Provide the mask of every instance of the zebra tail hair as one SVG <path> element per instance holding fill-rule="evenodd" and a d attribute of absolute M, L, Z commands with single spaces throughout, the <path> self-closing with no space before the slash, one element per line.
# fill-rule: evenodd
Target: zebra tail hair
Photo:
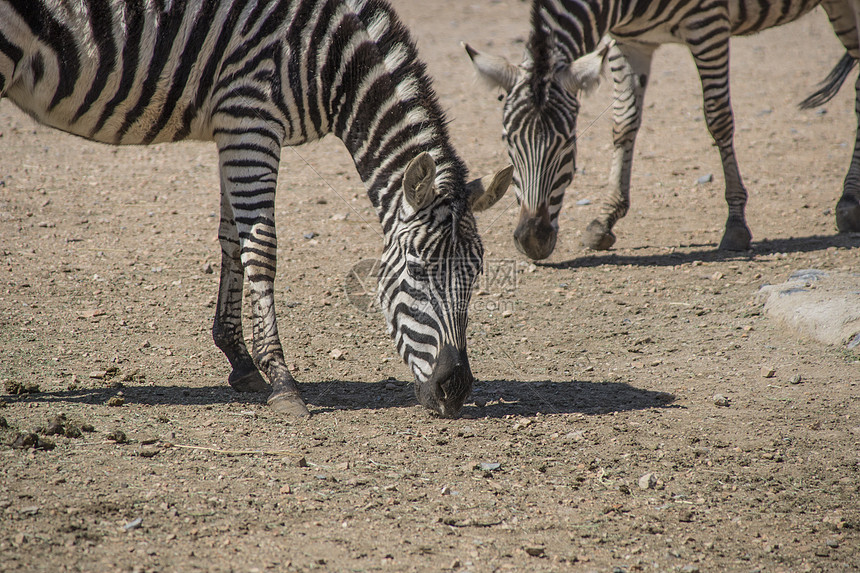
<path fill-rule="evenodd" d="M 830 72 L 823 82 L 819 85 L 819 89 L 802 101 L 799 105 L 799 109 L 810 109 L 821 106 L 831 100 L 838 92 L 847 77 L 857 63 L 856 59 L 846 52 L 837 64 Z"/>

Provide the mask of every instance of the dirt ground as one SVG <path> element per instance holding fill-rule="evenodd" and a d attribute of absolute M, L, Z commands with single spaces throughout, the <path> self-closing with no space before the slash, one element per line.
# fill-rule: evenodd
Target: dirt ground
<path fill-rule="evenodd" d="M 725 216 L 721 168 L 702 119 L 700 88 L 689 53 L 667 46 L 655 58 L 634 170 L 633 208 L 616 228 L 619 240 L 610 253 L 584 252 L 578 234 L 595 214 L 609 169 L 611 86 L 587 98 L 580 121 L 579 173 L 567 196 L 556 253 L 542 265 L 522 260 L 511 242 L 516 209 L 512 194 L 480 218 L 489 277 L 473 300 L 469 338 L 473 371 L 480 381 L 460 420 L 438 419 L 420 406 L 379 315 L 352 307 L 341 285 L 351 266 L 381 252 L 380 230 L 350 159 L 336 138 L 283 152 L 278 211 L 281 252 L 276 296 L 283 342 L 313 416 L 296 424 L 271 414 L 262 395 L 237 395 L 227 386 L 228 362 L 212 344 L 210 332 L 218 273 L 216 160 L 213 145 L 193 143 L 117 150 L 39 127 L 7 102 L 0 104 L 0 421 L 0 442 L 8 445 L 19 433 L 37 432 L 39 442 L 0 447 L 0 571 L 585 571 L 781 572 L 860 571 L 860 354 L 798 338 L 763 316 L 754 296 L 762 284 L 782 282 L 793 269 L 860 269 L 860 236 L 836 235 L 833 210 L 850 157 L 855 133 L 853 77 L 827 109 L 800 112 L 796 107 L 843 53 L 821 11 L 797 23 L 732 43 L 738 159 L 751 195 L 748 211 L 755 248 L 739 255 L 716 252 Z M 507 163 L 500 137 L 500 101 L 476 81 L 459 41 L 518 60 L 527 31 L 527 4 L 516 1 L 398 2 L 394 3 L 412 29 L 450 117 L 454 143 L 477 176 Z"/>

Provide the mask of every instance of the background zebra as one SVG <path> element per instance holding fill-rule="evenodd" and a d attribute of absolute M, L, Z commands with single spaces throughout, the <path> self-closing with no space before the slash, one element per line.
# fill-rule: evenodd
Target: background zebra
<path fill-rule="evenodd" d="M 412 41 L 392 10 L 382 0 L 164 0 L 0 0 L 0 93 L 40 122 L 89 139 L 114 144 L 147 144 L 187 139 L 212 140 L 218 145 L 221 183 L 220 241 L 223 262 L 212 337 L 231 363 L 230 385 L 238 391 L 265 391 L 264 372 L 273 386 L 268 402 L 278 412 L 304 416 L 309 413 L 285 364 L 277 327 L 273 298 L 277 243 L 274 222 L 274 201 L 281 146 L 301 144 L 332 132 L 346 143 L 378 214 L 385 235 L 380 276 L 380 302 L 398 350 L 414 374 L 419 401 L 444 416 L 458 413 L 474 382 L 466 353 L 466 312 L 473 284 L 482 268 L 482 248 L 472 211 L 487 208 L 502 196 L 511 179 L 510 167 L 483 181 L 465 182 L 466 169 L 450 144 L 444 118 Z M 244 342 L 241 318 L 243 282 L 248 279 L 253 317 L 253 359 Z"/>
<path fill-rule="evenodd" d="M 701 0 L 667 0 L 659 3 L 645 0 L 534 0 L 531 17 L 532 28 L 524 62 L 517 67 L 498 57 L 487 56 L 465 46 L 478 72 L 494 85 L 502 87 L 507 94 L 503 112 L 503 134 L 515 169 L 514 180 L 521 211 L 514 237 L 519 251 L 536 260 L 548 257 L 554 250 L 564 190 L 574 177 L 575 129 L 579 106 L 576 93 L 597 83 L 603 59 L 608 59 L 614 82 L 614 149 L 609 190 L 598 217 L 588 225 L 583 242 L 588 248 L 607 249 L 616 241 L 611 227 L 629 210 L 629 190 L 634 141 L 641 122 L 642 107 L 652 56 L 659 44 L 685 43 L 692 54 L 702 82 L 706 123 L 720 151 L 725 176 L 728 217 L 720 249 L 747 250 L 752 237 L 745 220 L 746 191 L 737 164 L 733 144 L 733 120 L 729 92 L 729 36 L 749 34 L 795 20 L 821 3 L 847 52 L 819 91 L 804 102 L 805 107 L 822 104 L 835 94 L 860 55 L 858 36 L 860 5 L 856 0 L 787 0 L 783 1 L 739 0 L 708 2 Z M 840 232 L 860 231 L 860 130 L 842 195 L 836 207 L 836 224 Z M 855 108 L 860 115 L 860 83 Z"/>

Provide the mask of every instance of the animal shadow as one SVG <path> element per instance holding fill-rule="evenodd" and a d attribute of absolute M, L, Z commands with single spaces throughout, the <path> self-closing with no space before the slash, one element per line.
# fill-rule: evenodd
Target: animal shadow
<path fill-rule="evenodd" d="M 540 413 L 580 413 L 594 415 L 623 411 L 673 407 L 674 395 L 642 389 L 620 382 L 552 381 L 527 381 L 493 380 L 476 382 L 472 395 L 460 413 L 463 418 L 496 418 L 512 415 L 528 416 Z M 237 393 L 226 385 L 220 386 L 186 387 L 157 385 L 90 388 L 0 396 L 9 403 L 39 403 L 61 407 L 65 404 L 107 405 L 110 399 L 121 395 L 125 405 L 137 404 L 193 407 L 230 404 L 265 405 L 268 393 Z M 335 380 L 300 384 L 300 390 L 312 413 L 351 410 L 376 410 L 417 407 L 413 383 L 390 379 L 374 382 Z"/>

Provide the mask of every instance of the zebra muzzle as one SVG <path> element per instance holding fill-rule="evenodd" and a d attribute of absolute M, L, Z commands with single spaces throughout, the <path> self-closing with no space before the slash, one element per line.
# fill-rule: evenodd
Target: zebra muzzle
<path fill-rule="evenodd" d="M 442 416 L 452 418 L 458 415 L 465 401 L 471 394 L 474 378 L 471 372 L 465 347 L 461 350 L 450 344 L 445 344 L 441 348 L 437 357 L 431 377 L 425 382 L 416 381 L 416 396 L 422 405 L 438 413 Z"/>
<path fill-rule="evenodd" d="M 557 228 L 551 223 L 547 205 L 544 203 L 538 208 L 537 212 L 533 212 L 524 205 L 521 206 L 519 222 L 514 232 L 514 239 L 517 249 L 523 254 L 534 260 L 538 260 L 546 258 L 552 253 L 555 247 L 557 238 Z"/>

